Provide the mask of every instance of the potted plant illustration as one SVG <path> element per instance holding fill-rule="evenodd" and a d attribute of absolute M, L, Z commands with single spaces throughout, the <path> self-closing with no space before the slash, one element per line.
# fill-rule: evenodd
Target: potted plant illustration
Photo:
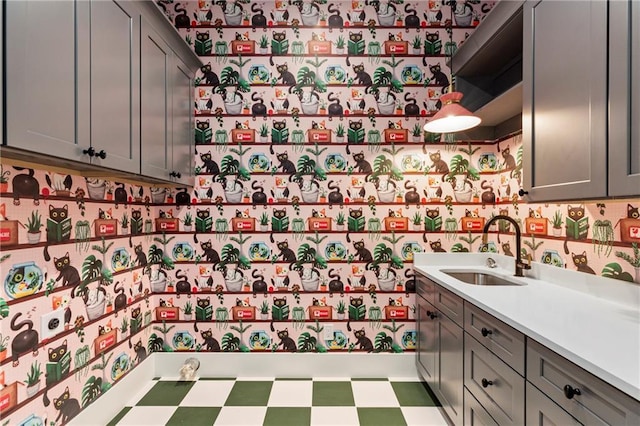
<path fill-rule="evenodd" d="M 329 59 L 319 60 L 317 53 L 314 58 L 305 60 L 306 63 L 314 67 L 315 71 L 306 66 L 300 68 L 296 76 L 297 84 L 290 89 L 291 93 L 296 94 L 300 100 L 302 113 L 307 114 L 317 114 L 320 103 L 319 93 L 324 93 L 327 89 L 326 84 L 319 75 L 319 67 Z"/>
<path fill-rule="evenodd" d="M 559 237 L 561 234 L 562 230 L 563 218 L 562 214 L 559 209 L 554 214 L 552 218 L 552 232 L 553 236 Z"/>
<path fill-rule="evenodd" d="M 41 231 L 40 229 L 43 225 L 41 221 L 41 216 L 38 210 L 34 210 L 28 219 L 27 224 L 27 239 L 30 244 L 36 244 L 40 241 L 41 237 Z"/>
<path fill-rule="evenodd" d="M 395 167 L 393 160 L 389 158 L 385 155 L 381 154 L 374 159 L 373 166 L 373 172 L 367 176 L 367 181 L 373 183 L 378 193 L 378 201 L 388 203 L 393 202 L 396 194 L 396 181 L 399 181 L 403 179 L 403 175 L 399 168 Z M 393 156 L 402 149 L 396 150 L 394 145 L 391 149 L 383 148 L 383 151 L 389 153 Z"/>
<path fill-rule="evenodd" d="M 340 55 L 344 54 L 345 44 L 345 40 L 343 36 L 341 35 L 335 40 L 336 53 Z"/>
<path fill-rule="evenodd" d="M 633 256 L 625 252 L 618 251 L 615 253 L 616 257 L 622 258 L 630 264 L 634 269 L 634 282 L 640 284 L 640 248 L 637 242 L 632 243 L 633 251 Z"/>
<path fill-rule="evenodd" d="M 260 306 L 260 315 L 262 320 L 266 320 L 268 319 L 269 309 L 270 308 L 269 304 L 267 300 L 263 300 Z"/>
<path fill-rule="evenodd" d="M 156 244 L 152 244 L 149 248 L 148 253 L 148 265 L 143 272 L 149 276 L 151 289 L 154 292 L 164 292 L 167 282 L 167 271 L 175 269 L 175 265 L 172 259 L 166 255 L 166 246 L 174 237 L 174 236 L 167 238 L 163 233 L 161 237 L 154 237 L 154 241 L 163 245 L 163 248 L 158 247 Z"/>
<path fill-rule="evenodd" d="M 320 237 L 317 231 L 314 236 L 306 237 L 306 240 L 316 245 L 314 249 L 309 243 L 304 243 L 299 246 L 297 253 L 297 261 L 292 265 L 291 270 L 296 271 L 300 275 L 302 287 L 306 291 L 317 291 L 320 283 L 320 269 L 327 269 L 327 260 L 321 255 L 318 247 L 321 242 L 329 236 L 325 235 Z"/>
<path fill-rule="evenodd" d="M 264 143 L 268 142 L 269 128 L 267 124 L 264 123 L 260 126 L 259 131 L 260 142 Z"/>
<path fill-rule="evenodd" d="M 0 335 L 0 362 L 4 361 L 5 358 L 6 360 L 7 352 L 7 347 L 9 340 L 9 336 L 3 336 L 1 332 Z"/>
<path fill-rule="evenodd" d="M 420 230 L 420 226 L 422 222 L 422 218 L 421 214 L 417 211 L 416 211 L 413 216 L 412 219 L 413 228 L 415 231 L 419 231 Z"/>
<path fill-rule="evenodd" d="M 236 70 L 229 66 L 223 68 L 220 74 L 220 84 L 215 88 L 216 92 L 222 96 L 224 107 L 227 114 L 240 114 L 243 107 L 243 98 L 242 93 L 246 93 L 250 91 L 250 83 L 242 77 L 242 69 L 250 60 L 243 60 L 240 55 L 237 60 L 230 60 L 231 63 L 237 66 L 240 70 Z"/>
<path fill-rule="evenodd" d="M 191 232 L 193 224 L 193 217 L 191 213 L 187 212 L 182 220 L 184 227 L 185 228 L 183 228 L 185 232 Z"/>
<path fill-rule="evenodd" d="M 366 269 L 374 271 L 378 281 L 378 285 L 381 291 L 391 291 L 395 290 L 396 274 L 395 270 L 403 268 L 404 264 L 401 258 L 395 254 L 395 244 L 403 238 L 404 234 L 397 238 L 393 231 L 391 237 L 385 236 L 382 238 L 393 245 L 390 247 L 385 243 L 380 243 L 375 246 L 373 253 L 373 261 L 367 264 Z"/>
<path fill-rule="evenodd" d="M 27 384 L 26 391 L 27 397 L 31 397 L 35 395 L 39 391 L 40 387 L 40 378 L 42 374 L 41 367 L 38 361 L 34 361 L 31 365 L 29 372 L 27 374 L 27 379 L 23 381 Z"/>
<path fill-rule="evenodd" d="M 379 114 L 389 115 L 394 114 L 396 107 L 396 98 L 394 93 L 400 93 L 404 90 L 404 86 L 402 82 L 398 80 L 395 74 L 395 70 L 405 59 L 396 60 L 394 55 L 392 55 L 391 61 L 384 59 L 382 63 L 392 68 L 392 72 L 383 66 L 376 68 L 373 75 L 373 84 L 370 89 L 370 93 L 374 94 L 377 104 Z"/>
<path fill-rule="evenodd" d="M 336 142 L 340 143 L 344 142 L 345 130 L 345 128 L 343 124 L 342 123 L 338 123 L 338 124 L 335 131 L 336 137 Z"/>
<path fill-rule="evenodd" d="M 472 4 L 479 4 L 481 0 L 464 0 L 462 1 L 450 0 L 445 3 L 451 7 L 453 14 L 455 23 L 457 26 L 464 27 L 471 26 L 474 11 Z"/>
<path fill-rule="evenodd" d="M 128 337 L 129 325 L 129 319 L 125 316 L 124 316 L 120 327 L 121 337 L 123 340 L 127 338 Z"/>
<path fill-rule="evenodd" d="M 419 143 L 422 142 L 423 138 L 423 130 L 419 123 L 415 123 L 411 131 L 413 140 L 413 142 Z"/>
<path fill-rule="evenodd" d="M 269 217 L 267 213 L 263 211 L 259 218 L 259 223 L 261 232 L 266 232 L 268 231 L 269 221 Z"/>
<path fill-rule="evenodd" d="M 480 177 L 479 172 L 471 165 L 469 160 L 465 159 L 462 155 L 456 154 L 451 158 L 449 169 L 449 173 L 445 175 L 444 180 L 450 183 L 454 191 L 456 201 L 461 202 L 470 202 L 472 197 L 472 191 L 473 185 L 470 181 L 477 181 Z"/>
<path fill-rule="evenodd" d="M 240 203 L 242 199 L 244 187 L 242 182 L 250 180 L 250 172 L 245 167 L 241 165 L 241 155 L 247 152 L 240 147 L 240 151 L 233 147 L 232 151 L 239 154 L 240 159 L 235 158 L 231 155 L 225 155 L 222 159 L 220 165 L 220 172 L 216 177 L 216 181 L 221 183 L 223 187 L 225 198 L 228 203 Z"/>
<path fill-rule="evenodd" d="M 222 10 L 224 17 L 225 22 L 227 26 L 237 26 L 242 23 L 243 15 L 243 9 L 240 3 L 244 3 L 241 1 L 236 1 L 230 1 L 222 2 L 223 4 Z"/>
<path fill-rule="evenodd" d="M 415 55 L 420 55 L 421 53 L 422 44 L 422 40 L 420 36 L 416 35 L 413 40 L 412 43 L 412 53 Z"/>
<path fill-rule="evenodd" d="M 337 305 L 336 307 L 337 319 L 339 320 L 343 320 L 345 316 L 346 308 L 346 306 L 343 300 L 340 300 Z"/>
<path fill-rule="evenodd" d="M 344 213 L 345 212 L 340 211 L 336 217 L 336 230 L 338 231 L 342 231 L 345 229 L 344 228 L 346 217 Z"/>
<path fill-rule="evenodd" d="M 216 270 L 221 271 L 224 279 L 227 291 L 234 292 L 238 292 L 242 290 L 244 279 L 244 273 L 241 271 L 249 269 L 251 265 L 251 261 L 242 253 L 241 246 L 249 237 L 244 238 L 240 232 L 239 238 L 231 237 L 230 239 L 240 245 L 239 248 L 230 243 L 223 246 L 220 254 L 221 259 L 215 266 Z"/>
<path fill-rule="evenodd" d="M 309 203 L 313 203 L 317 202 L 320 194 L 320 188 L 319 181 L 326 181 L 326 171 L 321 167 L 317 166 L 319 155 L 327 149 L 327 147 L 319 148 L 317 142 L 313 148 L 307 148 L 306 151 L 312 154 L 317 158 L 315 160 L 305 154 L 298 159 L 296 167 L 297 171 L 290 176 L 290 181 L 297 183 L 300 188 L 303 201 Z"/>
<path fill-rule="evenodd" d="M 126 212 L 124 212 L 122 217 L 120 221 L 122 235 L 127 235 L 129 232 L 129 218 Z"/>
<path fill-rule="evenodd" d="M 107 298 L 106 290 L 102 287 L 112 284 L 113 280 L 113 275 L 110 269 L 106 265 L 106 254 L 114 243 L 110 242 L 108 245 L 102 237 L 100 245 L 96 244 L 92 246 L 92 249 L 98 251 L 102 256 L 102 260 L 92 254 L 86 257 L 82 265 L 81 284 L 75 290 L 75 295 L 83 298 L 89 321 L 90 320 L 96 319 L 105 313 Z M 88 284 L 94 281 L 98 282 L 97 288 L 89 289 Z"/>
<path fill-rule="evenodd" d="M 184 314 L 184 319 L 185 321 L 189 321 L 192 319 L 193 309 L 193 304 L 189 301 L 187 301 L 182 309 Z"/>
<path fill-rule="evenodd" d="M 269 44 L 269 40 L 267 36 L 263 34 L 259 40 L 258 44 L 259 46 L 259 50 L 260 54 L 267 54 L 268 44 Z"/>
<path fill-rule="evenodd" d="M 0 166 L 0 193 L 4 193 L 8 192 L 8 178 L 10 174 L 10 170 L 4 170 L 3 166 L 1 164 Z"/>

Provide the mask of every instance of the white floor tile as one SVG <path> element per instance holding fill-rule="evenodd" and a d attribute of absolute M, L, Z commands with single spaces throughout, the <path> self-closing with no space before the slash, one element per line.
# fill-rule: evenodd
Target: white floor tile
<path fill-rule="evenodd" d="M 268 406 L 273 407 L 309 407 L 312 403 L 313 381 L 275 381 L 271 390 Z"/>
<path fill-rule="evenodd" d="M 357 410 L 355 407 L 312 407 L 311 412 L 311 426 L 360 426 Z"/>
<path fill-rule="evenodd" d="M 399 407 L 400 405 L 390 383 L 385 381 L 354 381 L 351 383 L 353 392 L 355 404 L 358 407 Z"/>
<path fill-rule="evenodd" d="M 266 413 L 267 407 L 230 407 L 224 406 L 221 410 L 215 422 L 215 426 L 257 426 L 263 424 Z"/>
<path fill-rule="evenodd" d="M 415 376 L 406 376 L 402 377 L 390 377 L 387 379 L 391 382 L 419 382 L 423 380 L 419 377 Z"/>
<path fill-rule="evenodd" d="M 119 426 L 134 426 L 155 425 L 166 424 L 177 408 L 176 406 L 137 406 L 132 408 L 117 424 Z"/>
<path fill-rule="evenodd" d="M 192 387 L 180 404 L 181 406 L 200 407 L 219 407 L 223 406 L 235 382 L 236 381 L 216 380 L 211 381 L 208 380 L 204 381 L 197 381 Z"/>
<path fill-rule="evenodd" d="M 437 407 L 401 407 L 402 412 L 408 425 L 409 426 L 447 426 L 447 423 Z"/>

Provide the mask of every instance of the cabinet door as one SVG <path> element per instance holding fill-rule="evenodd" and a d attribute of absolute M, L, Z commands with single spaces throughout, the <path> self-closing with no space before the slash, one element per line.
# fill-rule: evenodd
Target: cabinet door
<path fill-rule="evenodd" d="M 179 178 L 174 179 L 179 182 L 193 184 L 192 180 L 193 176 L 193 152 L 192 148 L 194 139 L 193 130 L 193 95 L 192 76 L 187 66 L 175 55 L 174 60 L 172 88 L 172 171 L 180 174 Z"/>
<path fill-rule="evenodd" d="M 529 426 L 552 426 L 561 425 L 566 426 L 573 425 L 577 426 L 581 424 L 560 407 L 531 384 L 526 382 L 526 424 Z"/>
<path fill-rule="evenodd" d="M 432 388 L 436 382 L 436 360 L 438 352 L 438 339 L 436 333 L 436 328 L 437 318 L 434 314 L 435 309 L 421 297 L 417 296 L 417 302 L 418 306 L 417 313 L 418 338 L 417 347 L 417 355 L 416 359 L 418 368 L 424 379 Z M 434 318 L 430 318 L 433 314 Z"/>
<path fill-rule="evenodd" d="M 76 116 L 84 110 L 79 110 L 76 95 L 76 84 L 79 80 L 76 65 L 76 16 L 81 20 L 82 14 L 78 11 L 86 6 L 80 1 L 9 1 L 2 4 L 5 8 L 6 38 L 11 41 L 6 44 L 6 107 L 7 145 L 58 157 L 72 159 L 82 158 L 82 144 L 86 149 L 89 145 L 88 134 L 79 135 L 76 126 Z"/>
<path fill-rule="evenodd" d="M 141 69 L 140 78 L 141 94 L 141 170 L 143 175 L 169 180 L 172 165 L 170 131 L 171 102 L 170 83 L 172 72 L 171 63 L 173 54 L 167 44 L 147 21 L 143 18 L 141 24 Z"/>
<path fill-rule="evenodd" d="M 91 144 L 96 152 L 104 151 L 107 158 L 94 157 L 92 163 L 134 173 L 140 173 L 140 140 L 139 121 L 140 95 L 139 89 L 140 33 L 140 18 L 134 2 L 106 0 L 92 0 L 91 6 Z"/>
<path fill-rule="evenodd" d="M 538 201 L 592 198 L 606 196 L 607 80 L 607 2 L 582 2 L 574 1 L 537 0 L 525 2 L 524 9 L 523 81 L 523 159 L 524 189 L 529 192 L 529 200 Z"/>
<path fill-rule="evenodd" d="M 640 53 L 640 4 L 636 1 L 627 0 L 610 2 L 609 6 L 610 10 L 609 57 L 609 104 L 610 108 L 609 143 L 609 177 L 608 188 L 610 196 L 632 196 L 640 194 Z"/>
<path fill-rule="evenodd" d="M 433 389 L 440 401 L 445 412 L 453 423 L 461 426 L 463 418 L 463 384 L 464 378 L 463 374 L 464 352 L 463 340 L 464 336 L 463 329 L 452 320 L 438 311 L 439 320 L 437 323 L 437 334 L 439 341 L 439 350 L 437 364 L 437 369 L 438 373 L 436 387 Z"/>

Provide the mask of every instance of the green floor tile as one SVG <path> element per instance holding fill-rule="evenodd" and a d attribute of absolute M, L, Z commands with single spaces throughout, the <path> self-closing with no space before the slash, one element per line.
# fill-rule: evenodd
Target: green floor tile
<path fill-rule="evenodd" d="M 388 378 L 351 378 L 352 381 L 388 381 Z"/>
<path fill-rule="evenodd" d="M 420 382 L 391 382 L 391 385 L 401 406 L 440 406 L 439 402 L 424 383 Z"/>
<path fill-rule="evenodd" d="M 184 397 L 189 391 L 195 382 L 187 381 L 158 381 L 151 389 L 136 405 L 141 406 L 178 406 Z"/>
<path fill-rule="evenodd" d="M 166 426 L 175 426 L 179 425 L 194 426 L 212 426 L 218 415 L 221 409 L 220 407 L 178 407 L 166 424 Z"/>
<path fill-rule="evenodd" d="M 357 409 L 360 425 L 365 426 L 406 426 L 407 424 L 400 408 L 365 408 L 361 407 Z"/>
<path fill-rule="evenodd" d="M 263 424 L 263 426 L 301 426 L 310 424 L 311 414 L 311 407 L 268 407 Z"/>
<path fill-rule="evenodd" d="M 106 425 L 109 426 L 114 426 L 130 411 L 132 407 L 125 407 Z"/>
<path fill-rule="evenodd" d="M 351 383 L 348 381 L 344 381 L 340 382 L 313 382 L 312 406 L 355 406 Z"/>
<path fill-rule="evenodd" d="M 234 385 L 225 403 L 225 406 L 267 406 L 273 382 L 271 381 L 237 381 Z"/>

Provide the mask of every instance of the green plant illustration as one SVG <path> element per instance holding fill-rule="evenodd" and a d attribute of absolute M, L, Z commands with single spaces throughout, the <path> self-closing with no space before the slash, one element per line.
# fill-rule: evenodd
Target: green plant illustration
<path fill-rule="evenodd" d="M 37 360 L 35 361 L 31 364 L 29 372 L 27 374 L 27 379 L 23 381 L 29 387 L 34 385 L 38 383 L 42 374 L 41 367 Z"/>
<path fill-rule="evenodd" d="M 605 277 L 630 282 L 634 282 L 634 278 L 630 273 L 623 271 L 623 270 L 620 264 L 616 262 L 612 262 L 605 265 L 601 273 L 602 276 Z"/>
<path fill-rule="evenodd" d="M 28 219 L 27 224 L 27 231 L 30 233 L 35 233 L 40 232 L 40 229 L 43 225 L 41 221 L 41 216 L 38 210 L 34 210 Z"/>
<path fill-rule="evenodd" d="M 327 352 L 327 350 L 323 344 L 322 346 L 320 335 L 321 332 L 324 331 L 324 326 L 322 326 L 318 320 L 316 320 L 315 325 L 307 325 L 306 328 L 312 331 L 316 334 L 315 341 L 316 342 L 315 347 L 315 351 L 319 353 L 323 353 Z"/>

